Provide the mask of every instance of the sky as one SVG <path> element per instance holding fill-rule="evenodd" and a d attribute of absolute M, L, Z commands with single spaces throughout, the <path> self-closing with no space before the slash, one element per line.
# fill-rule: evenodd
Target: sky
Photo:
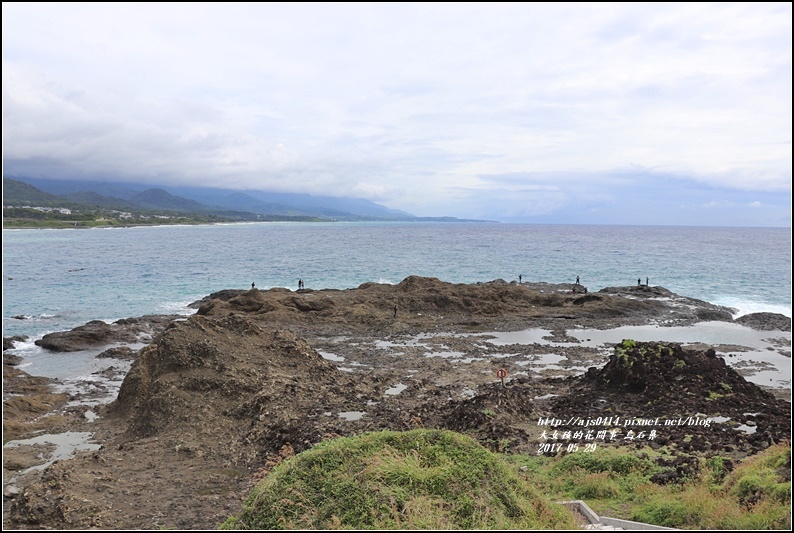
<path fill-rule="evenodd" d="M 784 3 L 43 3 L 2 2 L 3 173 L 8 177 L 60 178 L 250 189 L 357 197 L 422 216 L 450 216 L 508 222 L 791 227 L 792 5 Z"/>

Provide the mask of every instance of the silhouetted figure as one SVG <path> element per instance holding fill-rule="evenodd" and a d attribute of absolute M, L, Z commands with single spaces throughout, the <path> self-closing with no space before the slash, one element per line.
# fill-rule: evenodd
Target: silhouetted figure
<path fill-rule="evenodd" d="M 576 278 L 576 285 L 579 285 L 580 283 L 580 279 L 578 275 Z"/>
<path fill-rule="evenodd" d="M 650 278 L 646 277 L 646 286 L 650 285 L 649 284 L 649 279 Z"/>
<path fill-rule="evenodd" d="M 523 282 L 522 281 L 522 276 L 520 273 L 519 278 L 519 283 Z"/>
<path fill-rule="evenodd" d="M 255 284 L 256 283 L 252 282 L 251 287 L 253 289 L 255 288 Z"/>
<path fill-rule="evenodd" d="M 395 305 L 393 309 L 393 318 L 396 318 L 397 316 L 397 306 Z"/>
<path fill-rule="evenodd" d="M 638 286 L 641 286 L 641 278 L 638 278 Z"/>

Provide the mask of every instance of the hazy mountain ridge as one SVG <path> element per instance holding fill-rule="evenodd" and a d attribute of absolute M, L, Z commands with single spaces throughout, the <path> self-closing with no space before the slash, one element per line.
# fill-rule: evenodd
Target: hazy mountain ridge
<path fill-rule="evenodd" d="M 274 193 L 263 191 L 242 191 L 197 187 L 158 187 L 137 183 L 112 183 L 71 180 L 59 180 L 19 177 L 3 179 L 3 205 L 18 205 L 69 206 L 82 204 L 107 208 L 164 210 L 199 213 L 229 213 L 323 218 L 335 220 L 413 220 L 417 218 L 412 214 L 388 208 L 365 199 L 321 196 L 293 193 Z"/>
<path fill-rule="evenodd" d="M 4 178 L 3 181 L 3 204 L 6 205 L 6 201 L 13 201 L 18 204 L 35 205 L 41 207 L 56 207 L 63 206 L 64 202 L 64 198 L 54 194 L 47 193 L 27 183 L 20 181 Z"/>

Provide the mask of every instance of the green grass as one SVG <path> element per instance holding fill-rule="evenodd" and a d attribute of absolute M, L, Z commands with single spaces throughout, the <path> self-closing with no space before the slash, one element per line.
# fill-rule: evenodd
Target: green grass
<path fill-rule="evenodd" d="M 699 472 L 663 486 L 650 481 L 654 475 L 675 469 L 668 461 L 673 458 L 666 448 L 637 450 L 602 447 L 591 453 L 581 451 L 552 457 L 521 454 L 495 454 L 467 436 L 448 431 L 418 430 L 400 433 L 387 431 L 327 441 L 279 465 L 251 494 L 241 514 L 224 522 L 223 529 L 561 529 L 577 527 L 569 511 L 551 502 L 559 500 L 582 499 L 600 515 L 684 529 L 791 529 L 791 445 L 775 445 L 739 463 L 720 456 L 693 459 L 699 466 Z"/>
<path fill-rule="evenodd" d="M 633 451 L 602 448 L 593 453 L 578 452 L 556 457 L 511 456 L 510 461 L 518 466 L 525 466 L 525 480 L 555 499 L 582 499 L 600 515 L 684 529 L 791 529 L 790 445 L 774 445 L 762 453 L 746 459 L 730 471 L 730 460 L 717 456 L 701 459 L 699 474 L 669 485 L 659 485 L 651 482 L 652 475 L 670 468 L 657 465 L 657 458 L 670 458 L 651 450 Z"/>
<path fill-rule="evenodd" d="M 430 430 L 416 430 L 405 432 L 383 431 L 327 441 L 284 462 L 254 489 L 239 516 L 230 518 L 222 525 L 223 529 L 569 529 L 576 527 L 573 516 L 566 508 L 553 503 L 530 485 L 520 480 L 514 467 L 470 438 L 450 431 Z"/>

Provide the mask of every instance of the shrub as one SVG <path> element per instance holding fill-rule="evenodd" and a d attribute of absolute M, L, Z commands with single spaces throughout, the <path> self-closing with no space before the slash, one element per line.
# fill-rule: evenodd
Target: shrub
<path fill-rule="evenodd" d="M 644 505 L 633 513 L 632 520 L 654 524 L 669 527 L 678 527 L 690 524 L 696 524 L 698 520 L 698 516 L 693 516 L 688 506 L 683 502 L 671 499 L 669 500 L 656 500 Z"/>
<path fill-rule="evenodd" d="M 505 461 L 470 438 L 450 431 L 415 430 L 406 432 L 383 431 L 327 441 L 284 462 L 254 489 L 239 516 L 230 518 L 221 526 L 225 529 L 319 529 L 342 528 L 367 529 L 559 529 L 572 528 L 576 525 L 570 511 L 552 502 L 521 481 Z"/>

